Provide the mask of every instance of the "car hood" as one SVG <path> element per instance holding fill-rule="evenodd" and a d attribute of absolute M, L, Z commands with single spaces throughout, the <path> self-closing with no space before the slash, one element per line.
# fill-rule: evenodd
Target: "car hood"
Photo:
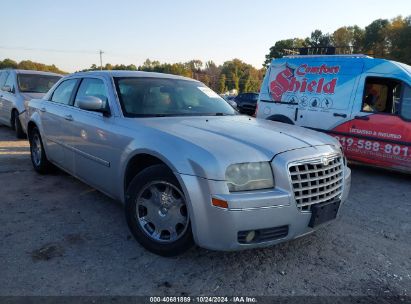
<path fill-rule="evenodd" d="M 22 95 L 25 101 L 28 101 L 32 99 L 40 99 L 46 94 L 44 93 L 40 93 L 24 92 L 19 93 Z"/>
<path fill-rule="evenodd" d="M 151 127 L 179 138 L 185 142 L 189 142 L 209 152 L 217 158 L 223 158 L 228 159 L 230 163 L 255 161 L 270 161 L 277 154 L 287 151 L 308 147 L 326 145 L 338 145 L 336 141 L 330 136 L 303 128 L 282 123 L 263 120 L 241 115 L 233 116 L 193 117 L 164 117 L 144 119 L 143 123 L 147 126 Z"/>

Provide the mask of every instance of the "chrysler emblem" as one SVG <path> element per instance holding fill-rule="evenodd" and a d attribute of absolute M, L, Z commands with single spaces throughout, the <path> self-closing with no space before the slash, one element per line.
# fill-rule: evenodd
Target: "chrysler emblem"
<path fill-rule="evenodd" d="M 328 158 L 324 157 L 322 157 L 321 161 L 324 166 L 328 166 L 329 165 L 329 161 L 330 161 Z"/>

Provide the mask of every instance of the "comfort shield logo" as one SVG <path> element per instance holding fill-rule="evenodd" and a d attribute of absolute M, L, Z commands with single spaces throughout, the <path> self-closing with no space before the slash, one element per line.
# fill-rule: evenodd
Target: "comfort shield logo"
<path fill-rule="evenodd" d="M 272 65 L 270 71 L 270 78 L 269 89 L 272 100 L 279 102 L 284 101 L 282 96 L 286 93 L 301 94 L 305 93 L 312 94 L 334 94 L 337 83 L 340 66 L 329 66 L 324 64 L 317 66 L 311 66 L 307 64 L 302 64 L 298 66 L 293 66 L 286 63 L 278 65 Z"/>

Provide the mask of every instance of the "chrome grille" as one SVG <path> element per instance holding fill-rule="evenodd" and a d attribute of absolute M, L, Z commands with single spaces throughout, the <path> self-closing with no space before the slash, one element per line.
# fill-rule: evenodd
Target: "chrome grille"
<path fill-rule="evenodd" d="M 303 211 L 309 211 L 312 205 L 333 200 L 337 198 L 341 195 L 343 188 L 343 159 L 341 155 L 336 155 L 332 156 L 328 156 L 317 159 L 304 161 L 293 163 L 289 166 L 289 171 L 294 195 L 298 208 Z"/>

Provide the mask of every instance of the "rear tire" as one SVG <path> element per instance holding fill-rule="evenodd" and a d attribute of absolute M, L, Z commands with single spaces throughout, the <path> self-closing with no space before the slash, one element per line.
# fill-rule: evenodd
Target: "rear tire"
<path fill-rule="evenodd" d="M 53 166 L 48 160 L 46 155 L 40 134 L 39 130 L 35 126 L 30 133 L 29 139 L 30 147 L 31 159 L 34 170 L 41 174 L 46 174 L 52 171 Z"/>
<path fill-rule="evenodd" d="M 26 134 L 24 132 L 20 121 L 18 112 L 15 109 L 13 112 L 14 114 L 12 115 L 14 120 L 14 128 L 16 135 L 16 136 L 18 139 L 22 139 L 26 138 Z"/>
<path fill-rule="evenodd" d="M 129 228 L 137 241 L 146 249 L 156 254 L 169 257 L 179 255 L 192 247 L 194 243 L 192 235 L 190 220 L 185 198 L 178 181 L 174 175 L 167 166 L 160 164 L 148 167 L 135 176 L 131 182 L 126 192 L 126 217 Z"/>

